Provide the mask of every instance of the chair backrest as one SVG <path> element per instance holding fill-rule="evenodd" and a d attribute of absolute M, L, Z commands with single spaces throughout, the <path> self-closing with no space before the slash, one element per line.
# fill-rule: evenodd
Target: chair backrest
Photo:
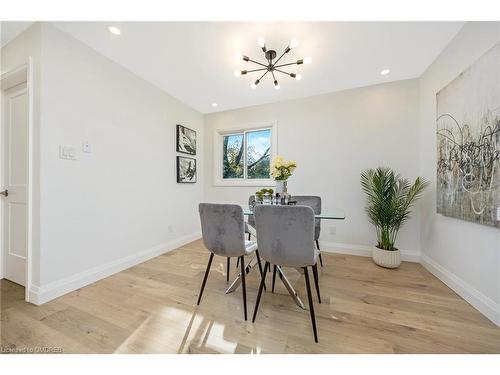
<path fill-rule="evenodd" d="M 305 206 L 256 205 L 254 212 L 255 216 L 257 233 L 257 241 L 260 256 L 270 263 L 283 266 L 298 267 L 310 266 L 315 264 L 317 255 L 314 246 L 314 212 L 311 207 Z"/>
<path fill-rule="evenodd" d="M 232 256 L 241 256 L 245 254 L 244 227 L 243 211 L 241 206 L 232 204 L 199 203 L 199 209 L 202 231 L 202 235 L 204 244 L 207 249 L 215 254 L 227 257 Z"/>
<path fill-rule="evenodd" d="M 321 214 L 321 197 L 317 196 L 293 196 L 292 200 L 295 200 L 297 205 L 302 205 L 311 207 L 316 215 Z M 319 239 L 321 230 L 321 219 L 315 219 L 315 240 Z"/>
<path fill-rule="evenodd" d="M 248 224 L 255 228 L 255 219 L 253 215 L 249 215 L 247 219 Z M 250 195 L 248 201 L 248 205 L 250 206 L 254 203 L 255 199 L 255 195 Z"/>

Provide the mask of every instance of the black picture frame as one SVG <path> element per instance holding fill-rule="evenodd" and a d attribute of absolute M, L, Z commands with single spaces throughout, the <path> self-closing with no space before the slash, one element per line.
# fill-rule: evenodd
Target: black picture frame
<path fill-rule="evenodd" d="M 195 130 L 189 128 L 179 124 L 176 124 L 176 151 L 180 153 L 191 155 L 196 155 L 197 143 L 197 135 Z M 186 142 L 187 139 L 191 142 Z"/>
<path fill-rule="evenodd" d="M 182 156 L 177 156 L 177 183 L 196 183 L 197 181 L 197 165 L 196 160 L 197 159 L 188 157 Z M 186 174 L 186 170 L 184 170 L 184 166 L 182 164 L 186 161 L 193 162 L 194 168 L 194 172 L 193 177 L 194 178 L 185 180 L 188 176 Z"/>

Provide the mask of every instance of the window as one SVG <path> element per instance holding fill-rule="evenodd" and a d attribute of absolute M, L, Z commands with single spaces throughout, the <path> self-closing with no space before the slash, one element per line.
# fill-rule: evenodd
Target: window
<path fill-rule="evenodd" d="M 215 155 L 221 155 L 216 160 L 216 171 L 218 171 L 218 176 L 216 176 L 216 184 L 227 185 L 265 185 L 271 182 L 270 175 L 270 165 L 271 159 L 276 152 L 274 142 L 275 125 L 267 125 L 267 126 L 240 128 L 237 130 L 225 130 L 217 131 L 215 139 L 216 145 Z"/>

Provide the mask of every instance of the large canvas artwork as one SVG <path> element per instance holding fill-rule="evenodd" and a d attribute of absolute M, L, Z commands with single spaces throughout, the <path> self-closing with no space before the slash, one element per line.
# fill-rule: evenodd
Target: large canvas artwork
<path fill-rule="evenodd" d="M 496 220 L 497 207 L 500 207 L 500 42 L 490 50 L 437 94 L 437 212 L 452 217 L 492 226 L 500 227 L 500 221 Z"/>

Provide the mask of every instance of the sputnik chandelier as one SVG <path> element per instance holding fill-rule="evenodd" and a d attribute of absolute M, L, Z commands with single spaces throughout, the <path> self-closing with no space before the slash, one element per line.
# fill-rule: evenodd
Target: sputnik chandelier
<path fill-rule="evenodd" d="M 293 65 L 311 64 L 312 58 L 308 57 L 291 62 L 278 64 L 282 58 L 292 50 L 298 46 L 298 40 L 292 39 L 279 58 L 276 59 L 277 55 L 276 50 L 268 50 L 264 38 L 260 37 L 257 41 L 257 45 L 261 47 L 267 61 L 266 63 L 259 62 L 252 59 L 247 56 L 240 53 L 236 54 L 238 59 L 255 64 L 260 67 L 255 69 L 247 70 L 236 70 L 234 73 L 236 77 L 256 72 L 260 72 L 263 74 L 250 85 L 254 90 L 264 77 L 269 73 L 272 75 L 275 90 L 280 89 L 280 85 L 274 73 L 280 73 L 295 79 L 296 80 L 301 80 L 301 74 L 285 72 L 282 68 Z"/>

